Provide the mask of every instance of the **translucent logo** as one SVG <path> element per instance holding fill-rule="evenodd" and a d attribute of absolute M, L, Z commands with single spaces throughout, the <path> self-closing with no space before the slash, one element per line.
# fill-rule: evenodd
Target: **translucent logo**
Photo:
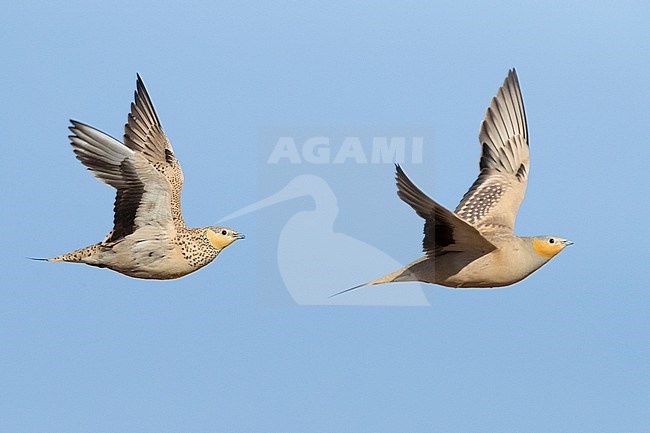
<path fill-rule="evenodd" d="M 342 130 L 335 133 L 304 129 L 297 131 L 277 128 L 260 134 L 259 143 L 258 189 L 259 200 L 225 217 L 222 221 L 253 216 L 257 225 L 257 255 L 258 301 L 273 304 L 294 303 L 302 305 L 356 305 L 423 306 L 430 305 L 420 283 L 396 283 L 362 287 L 338 296 L 332 295 L 395 270 L 404 265 L 366 239 L 354 235 L 354 218 L 368 218 L 366 210 L 353 208 L 355 197 L 365 196 L 364 185 L 371 176 L 388 176 L 391 181 L 394 163 L 421 163 L 430 131 L 408 129 L 409 134 L 381 131 L 366 129 Z M 385 198 L 395 206 L 402 206 L 392 190 L 385 190 Z M 346 202 L 346 220 L 340 218 L 339 202 Z"/>

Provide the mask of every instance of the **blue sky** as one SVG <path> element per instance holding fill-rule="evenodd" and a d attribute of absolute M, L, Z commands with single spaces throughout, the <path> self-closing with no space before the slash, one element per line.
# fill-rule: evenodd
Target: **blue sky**
<path fill-rule="evenodd" d="M 621 2 L 611 6 L 589 2 L 504 2 L 437 4 L 429 2 L 189 2 L 167 5 L 156 2 L 14 2 L 4 5 L 0 21 L 2 68 L 0 135 L 3 150 L 0 320 L 0 430 L 16 432 L 74 431 L 383 432 L 548 432 L 552 431 L 645 432 L 650 428 L 650 293 L 647 280 L 648 148 L 650 49 L 646 38 L 650 9 L 646 2 Z M 283 188 L 296 175 L 315 175 L 326 180 L 338 202 L 332 232 L 360 242 L 402 264 L 420 256 L 422 221 L 395 196 L 392 164 L 304 164 L 276 169 L 267 165 L 267 145 L 280 136 L 330 136 L 334 142 L 359 130 L 363 139 L 384 134 L 426 137 L 421 163 L 404 163 L 408 175 L 436 200 L 452 209 L 475 178 L 479 151 L 477 131 L 486 107 L 511 66 L 517 68 L 526 105 L 531 141 L 531 176 L 515 230 L 520 234 L 558 234 L 576 243 L 522 283 L 501 290 L 453 290 L 429 285 L 422 288 L 429 306 L 299 306 L 288 293 L 282 268 L 308 270 L 306 263 L 288 267 L 278 258 L 283 231 L 292 217 L 316 206 L 307 194 L 227 221 L 246 235 L 206 268 L 176 281 L 142 281 L 88 266 L 34 262 L 25 257 L 53 256 L 100 240 L 111 226 L 114 191 L 93 179 L 73 156 L 67 137 L 68 118 L 79 119 L 120 138 L 134 89 L 136 71 L 141 74 L 185 172 L 183 207 L 189 225 L 208 225 Z M 314 284 L 331 284 L 332 293 L 376 276 L 378 261 L 343 253 L 330 254 L 331 262 L 358 269 L 358 277 L 334 270 L 314 277 Z M 319 240 L 306 235 L 303 244 Z"/>

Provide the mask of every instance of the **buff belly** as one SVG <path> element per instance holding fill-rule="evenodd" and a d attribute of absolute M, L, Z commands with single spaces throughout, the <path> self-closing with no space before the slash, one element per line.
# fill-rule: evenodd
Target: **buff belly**
<path fill-rule="evenodd" d="M 526 254 L 522 251 L 512 250 L 505 254 L 498 249 L 481 257 L 467 257 L 465 253 L 459 254 L 447 254 L 437 258 L 434 263 L 430 263 L 433 269 L 433 275 L 429 275 L 428 281 L 448 287 L 461 288 L 480 288 L 501 287 L 513 284 L 523 279 L 540 267 L 544 263 L 535 264 L 519 259 L 518 254 Z"/>
<path fill-rule="evenodd" d="M 104 253 L 96 262 L 86 262 L 95 266 L 106 267 L 115 271 L 134 278 L 163 280 L 179 278 L 195 271 L 208 264 L 211 260 L 204 263 L 193 264 L 188 261 L 177 248 L 163 253 L 159 250 L 152 250 L 145 252 L 139 251 L 131 245 L 131 248 L 114 248 Z"/>

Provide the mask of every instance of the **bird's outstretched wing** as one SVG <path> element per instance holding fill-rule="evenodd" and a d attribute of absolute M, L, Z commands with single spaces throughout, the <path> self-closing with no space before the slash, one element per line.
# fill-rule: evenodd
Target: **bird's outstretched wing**
<path fill-rule="evenodd" d="M 136 83 L 136 90 L 134 94 L 134 100 L 131 104 L 127 122 L 124 128 L 124 144 L 133 151 L 140 153 L 152 164 L 154 168 L 165 176 L 171 185 L 172 197 L 171 205 L 174 222 L 178 226 L 185 227 L 180 207 L 180 195 L 184 179 L 180 164 L 176 158 L 170 142 L 165 134 L 148 93 L 141 78 L 138 73 Z"/>
<path fill-rule="evenodd" d="M 133 151 L 140 152 L 152 163 L 166 162 L 168 164 L 172 164 L 175 159 L 172 147 L 164 132 L 147 91 L 143 83 L 141 78 L 138 73 L 136 83 L 136 89 L 127 122 L 125 125 L 124 144 Z"/>
<path fill-rule="evenodd" d="M 512 233 L 517 212 L 525 193 L 529 168 L 529 149 L 527 125 L 523 101 L 516 72 L 512 69 L 488 107 L 480 127 L 479 138 L 482 150 L 479 166 L 479 176 L 464 196 L 454 212 L 459 216 L 482 232 L 496 232 Z"/>
<path fill-rule="evenodd" d="M 114 208 L 114 227 L 103 242 L 107 243 L 118 240 L 145 226 L 151 230 L 151 236 L 157 233 L 166 236 L 173 236 L 175 231 L 170 204 L 172 193 L 170 184 L 163 174 L 156 170 L 142 153 L 134 151 L 110 136 L 88 125 L 72 120 L 70 130 L 74 134 L 69 136 L 76 157 L 92 172 L 95 177 L 117 190 Z"/>
<path fill-rule="evenodd" d="M 427 256 L 433 257 L 448 252 L 454 252 L 467 251 L 488 253 L 496 248 L 493 244 L 483 237 L 478 230 L 426 195 L 408 178 L 399 165 L 396 165 L 396 179 L 399 197 L 413 208 L 419 216 L 425 219 L 423 249 Z"/>

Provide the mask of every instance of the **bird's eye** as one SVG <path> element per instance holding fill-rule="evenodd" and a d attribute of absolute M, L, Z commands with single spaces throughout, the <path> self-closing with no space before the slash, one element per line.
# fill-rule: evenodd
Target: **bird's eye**
<path fill-rule="evenodd" d="M 225 236 L 226 234 L 227 236 L 227 231 L 226 230 L 222 230 L 221 234 Z"/>
<path fill-rule="evenodd" d="M 555 242 L 554 238 L 550 238 L 549 241 L 549 243 L 554 244 L 552 243 L 556 243 Z"/>

